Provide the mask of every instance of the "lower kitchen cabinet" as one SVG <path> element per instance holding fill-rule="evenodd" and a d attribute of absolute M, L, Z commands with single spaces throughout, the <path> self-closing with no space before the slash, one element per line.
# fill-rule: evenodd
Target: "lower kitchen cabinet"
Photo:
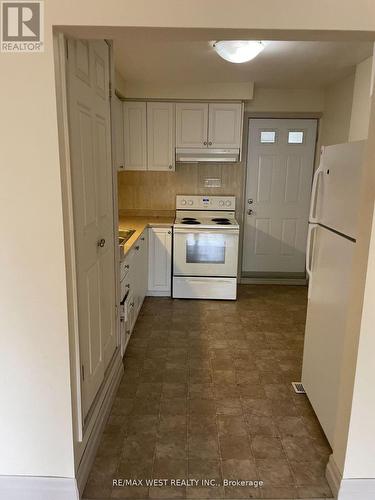
<path fill-rule="evenodd" d="M 153 227 L 149 229 L 149 255 L 148 290 L 147 295 L 154 296 L 170 296 L 171 292 L 171 264 L 172 242 L 172 231 L 171 227 L 163 228 Z"/>
<path fill-rule="evenodd" d="M 157 296 L 171 296 L 171 262 L 172 240 L 172 227 L 159 228 L 153 227 L 144 230 L 121 263 L 120 276 L 121 280 L 120 329 L 121 355 L 124 355 L 127 344 L 131 335 L 139 313 L 146 295 Z"/>
<path fill-rule="evenodd" d="M 134 327 L 138 315 L 146 295 L 148 284 L 148 231 L 145 229 L 128 253 L 121 264 L 121 269 L 120 273 L 121 279 L 121 299 L 120 308 L 121 312 L 120 321 L 120 330 L 121 352 L 123 356 L 126 346 Z"/>

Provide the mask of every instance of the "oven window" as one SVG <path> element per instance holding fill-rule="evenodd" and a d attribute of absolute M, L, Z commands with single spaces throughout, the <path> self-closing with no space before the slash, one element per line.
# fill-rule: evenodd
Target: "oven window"
<path fill-rule="evenodd" d="M 213 264 L 225 264 L 225 239 L 222 235 L 196 234 L 190 234 L 186 240 L 186 263 Z"/>

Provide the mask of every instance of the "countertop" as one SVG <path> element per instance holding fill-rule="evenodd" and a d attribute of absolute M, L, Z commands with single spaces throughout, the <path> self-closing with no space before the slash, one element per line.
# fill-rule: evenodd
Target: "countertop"
<path fill-rule="evenodd" d="M 123 216 L 119 215 L 119 230 L 123 230 L 130 229 L 135 230 L 135 232 L 124 245 L 124 256 L 126 255 L 136 242 L 139 237 L 146 227 L 171 227 L 174 222 L 174 217 L 170 216 L 135 216 L 131 215 L 127 216 Z"/>

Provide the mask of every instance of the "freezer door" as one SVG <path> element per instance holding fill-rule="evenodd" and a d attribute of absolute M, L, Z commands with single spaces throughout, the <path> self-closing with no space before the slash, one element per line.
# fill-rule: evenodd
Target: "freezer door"
<path fill-rule="evenodd" d="M 356 243 L 318 225 L 313 232 L 313 236 L 311 263 L 311 277 L 309 283 L 309 295 L 305 335 L 302 376 L 302 382 L 311 403 L 330 444 L 333 445 L 334 430 L 336 417 L 344 341 L 346 326 L 352 257 Z"/>
<path fill-rule="evenodd" d="M 364 152 L 365 141 L 353 142 L 325 147 L 321 159 L 321 166 L 323 166 L 323 173 L 320 184 L 320 197 L 318 213 L 318 222 L 356 240 L 357 236 L 358 213 L 360 194 L 360 185 Z"/>

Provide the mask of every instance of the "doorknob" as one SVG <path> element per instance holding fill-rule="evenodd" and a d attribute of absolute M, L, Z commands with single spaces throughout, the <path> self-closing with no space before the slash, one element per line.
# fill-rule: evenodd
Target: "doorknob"
<path fill-rule="evenodd" d="M 248 204 L 253 204 L 253 199 L 250 198 L 247 200 Z"/>
<path fill-rule="evenodd" d="M 98 247 L 103 248 L 105 245 L 106 240 L 103 238 L 99 240 L 98 239 L 97 245 Z"/>
<path fill-rule="evenodd" d="M 247 212 L 248 215 L 253 215 L 254 213 L 255 212 L 251 209 L 250 208 Z"/>

